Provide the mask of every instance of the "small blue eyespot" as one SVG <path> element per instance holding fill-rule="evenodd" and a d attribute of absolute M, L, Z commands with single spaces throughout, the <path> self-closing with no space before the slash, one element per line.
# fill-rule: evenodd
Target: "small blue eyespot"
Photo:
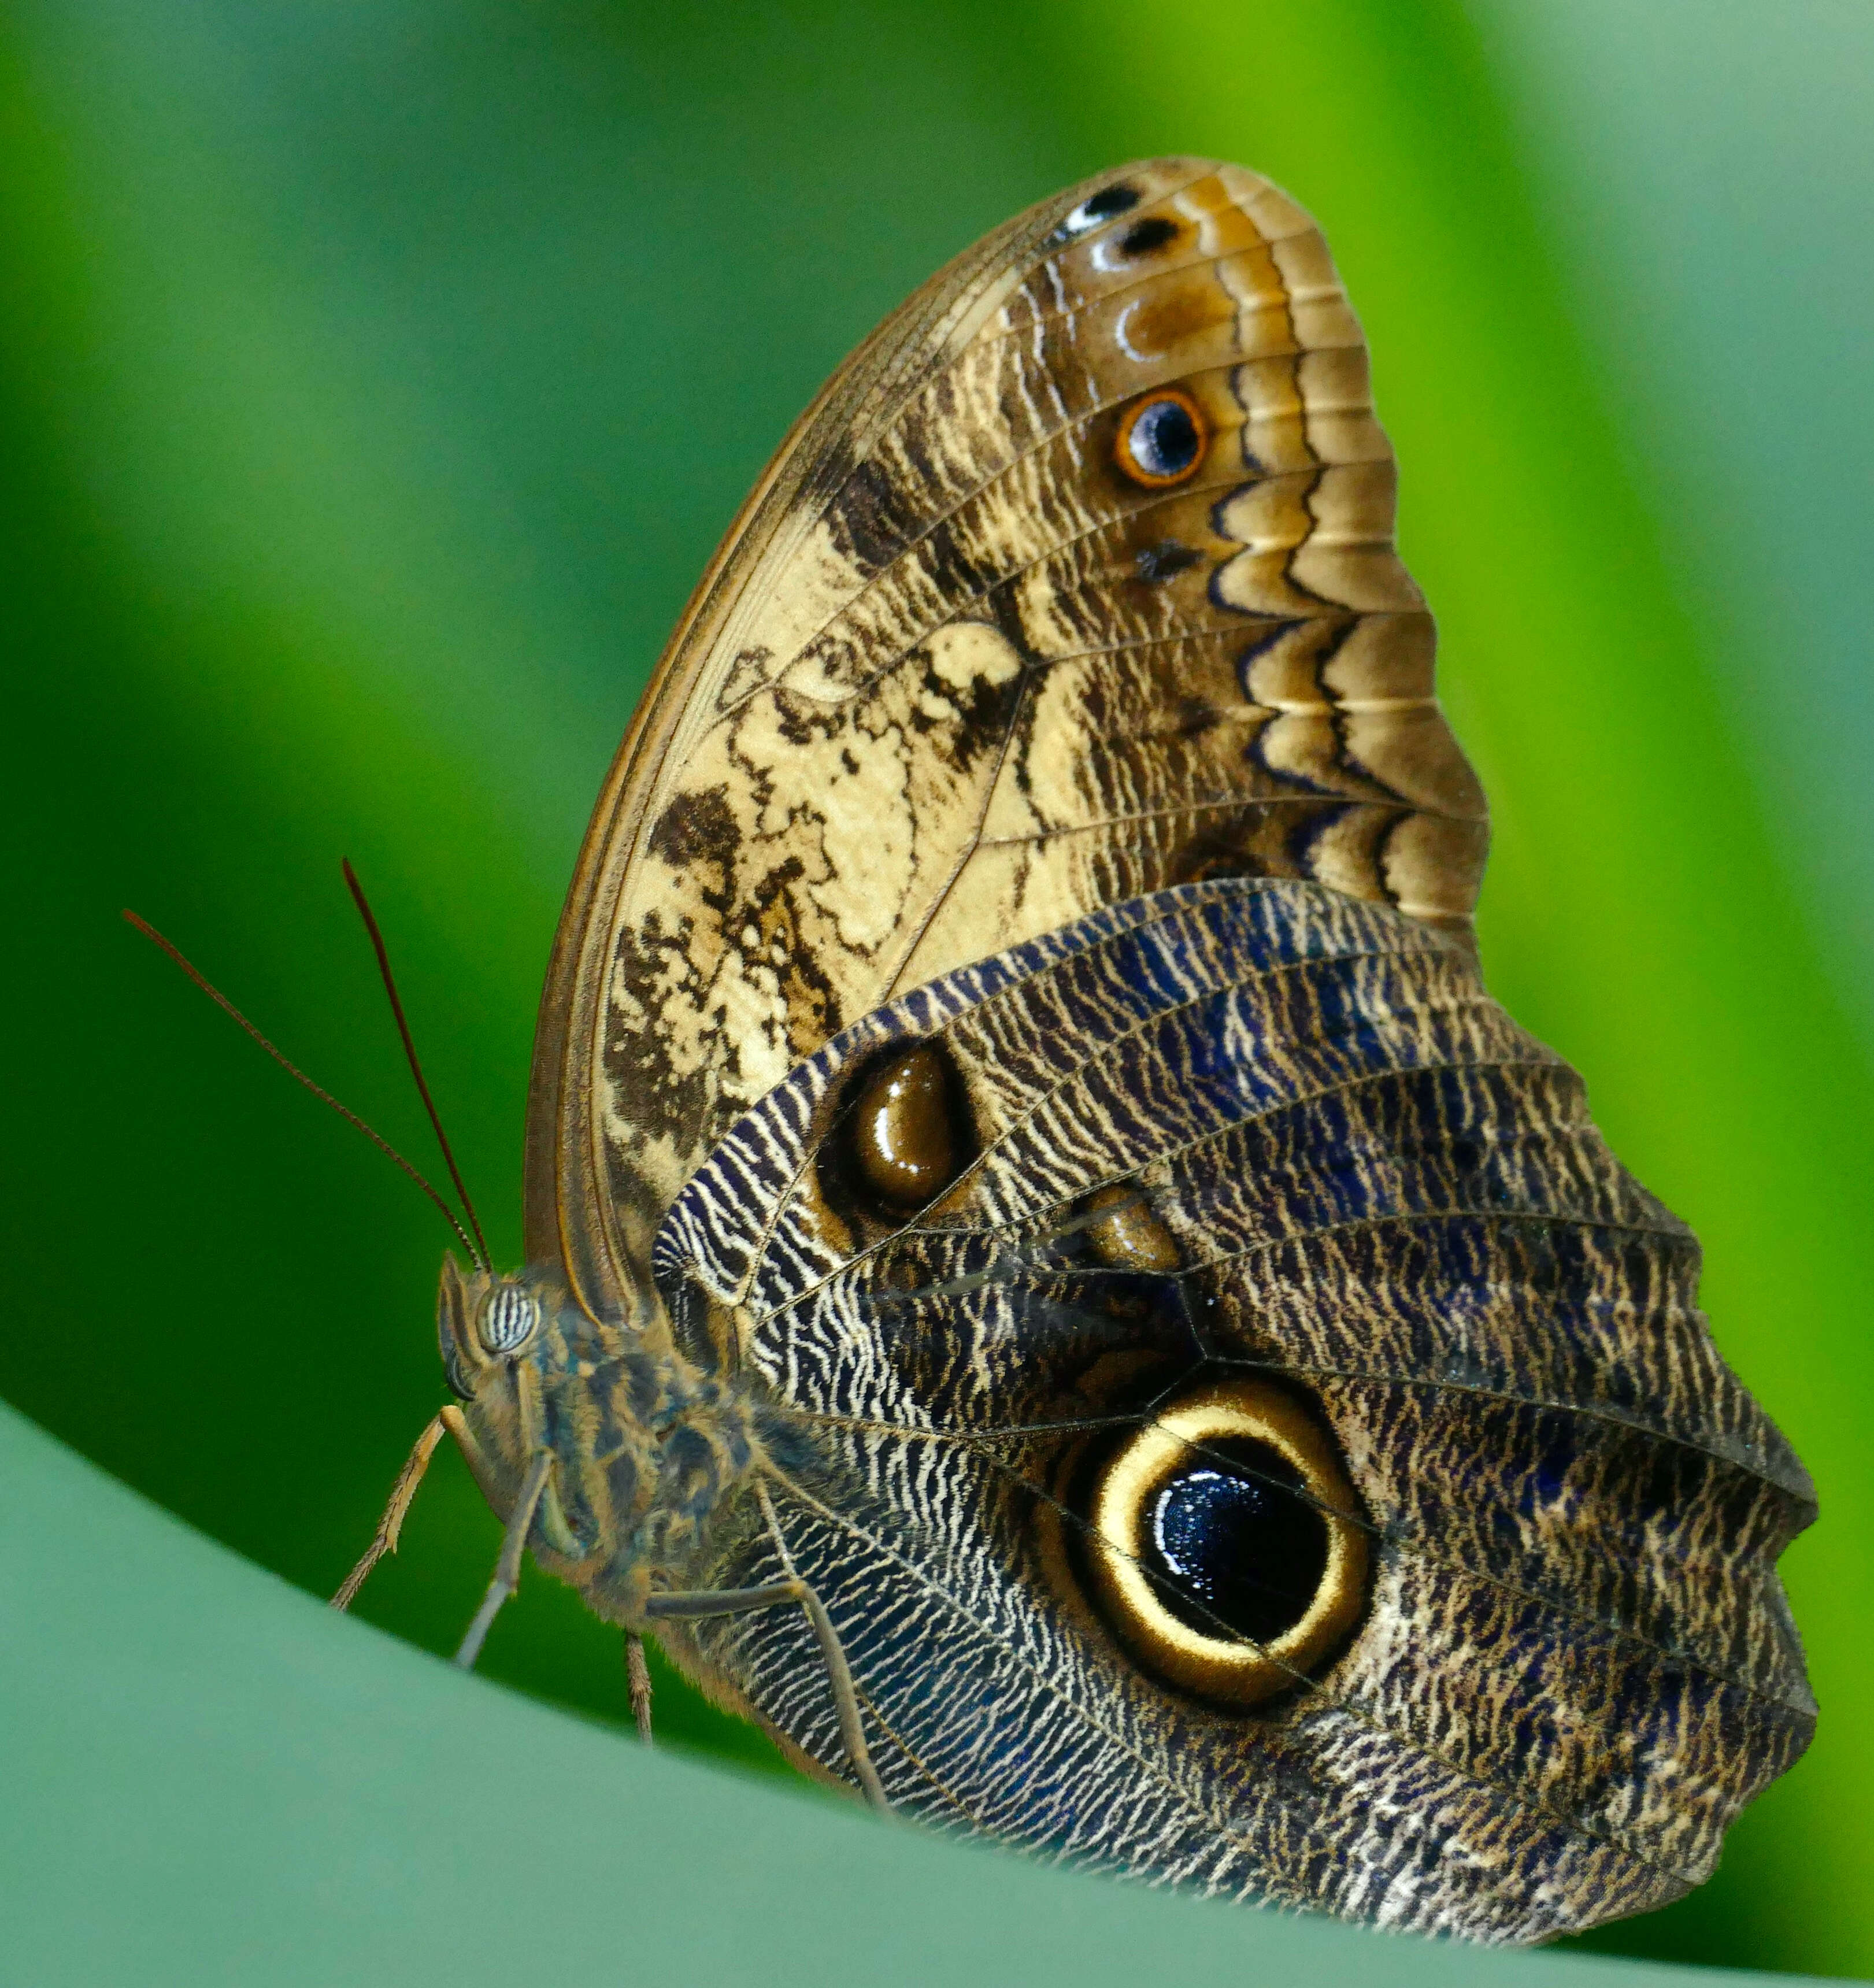
<path fill-rule="evenodd" d="M 1153 485 L 1181 482 L 1195 469 L 1203 452 L 1205 441 L 1201 417 L 1194 402 L 1184 394 L 1165 393 L 1147 399 L 1125 422 L 1121 431 L 1120 466 L 1136 480 Z"/>

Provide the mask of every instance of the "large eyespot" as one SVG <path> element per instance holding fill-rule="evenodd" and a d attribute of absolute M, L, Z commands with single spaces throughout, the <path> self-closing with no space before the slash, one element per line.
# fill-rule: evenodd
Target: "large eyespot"
<path fill-rule="evenodd" d="M 850 1093 L 837 1141 L 847 1187 L 889 1217 L 910 1215 L 925 1205 L 956 1178 L 973 1155 L 974 1144 L 964 1087 L 947 1057 L 936 1045 L 927 1043 L 895 1048 L 862 1070 Z"/>
<path fill-rule="evenodd" d="M 1142 1664 L 1173 1685 L 1211 1700 L 1250 1706 L 1296 1685 L 1334 1652 L 1356 1623 L 1366 1601 L 1369 1554 L 1355 1496 L 1326 1428 L 1301 1401 L 1267 1383 L 1243 1382 L 1206 1388 L 1161 1412 L 1104 1459 L 1091 1486 L 1088 1560 L 1096 1595 L 1110 1624 Z"/>
<path fill-rule="evenodd" d="M 491 1354 L 506 1355 L 519 1351 L 532 1338 L 540 1322 L 540 1307 L 533 1295 L 519 1283 L 504 1281 L 494 1283 L 485 1298 L 478 1324 L 478 1336 L 484 1349 Z"/>
<path fill-rule="evenodd" d="M 1115 460 L 1121 471 L 1134 482 L 1152 488 L 1171 487 L 1189 479 L 1200 465 L 1207 442 L 1207 430 L 1203 414 L 1194 397 L 1179 388 L 1165 388 L 1147 396 L 1128 411 L 1120 423 L 1115 444 Z"/>

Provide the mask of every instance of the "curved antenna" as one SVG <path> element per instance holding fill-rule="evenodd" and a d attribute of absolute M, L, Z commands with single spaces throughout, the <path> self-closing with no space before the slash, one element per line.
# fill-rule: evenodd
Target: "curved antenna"
<path fill-rule="evenodd" d="M 475 1246 L 455 1213 L 431 1183 L 383 1137 L 296 1066 L 202 975 L 171 942 L 137 915 L 127 908 L 122 913 L 125 920 L 171 957 L 185 974 L 259 1043 L 260 1046 L 302 1085 L 362 1133 L 406 1172 L 436 1205 L 455 1232 L 466 1253 L 474 1257 Z"/>
<path fill-rule="evenodd" d="M 384 984 L 410 1067 L 439 1144 L 450 1175 L 475 1236 L 480 1266 L 492 1274 L 492 1259 L 481 1225 L 448 1141 L 421 1066 L 392 972 L 386 945 L 353 866 L 347 858 L 341 859 L 344 879 L 365 925 L 376 955 Z"/>

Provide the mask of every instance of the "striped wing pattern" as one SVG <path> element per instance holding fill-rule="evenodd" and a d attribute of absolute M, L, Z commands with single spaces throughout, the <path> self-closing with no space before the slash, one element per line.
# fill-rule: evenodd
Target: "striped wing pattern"
<path fill-rule="evenodd" d="M 1592 1125 L 1579 1080 L 1483 992 L 1466 947 L 1399 913 L 1305 881 L 1219 881 L 1166 889 L 943 975 L 845 1030 L 732 1127 L 668 1214 L 654 1252 L 656 1280 L 681 1335 L 732 1317 L 739 1357 L 775 1405 L 775 1508 L 787 1553 L 825 1598 L 850 1657 L 893 1804 L 944 1826 L 1016 1840 L 1047 1855 L 1222 1893 L 1492 1940 L 1536 1939 L 1666 1902 L 1708 1874 L 1729 1820 L 1807 1743 L 1814 1711 L 1774 1558 L 1814 1512 L 1810 1483 L 1784 1439 L 1719 1358 L 1695 1302 L 1699 1256 L 1690 1233 L 1621 1168 Z M 1125 1377 L 1149 1371 L 1158 1399 L 1195 1374 L 1266 1373 L 1314 1403 L 1344 1458 L 1373 1547 L 1371 1595 L 1345 1648 L 1263 1711 L 1232 1712 L 1162 1688 L 1129 1659 L 1076 1585 L 1070 1455 L 1090 1429 L 1151 1416 Z M 980 1150 L 953 1187 L 914 1221 L 866 1231 L 840 1208 L 820 1167 L 849 1074 L 893 1041 L 939 1042 L 962 1075 Z M 845 1773 L 823 1666 L 794 1611 L 702 1627 L 692 1656 L 826 1772 Z M 1076 1253 L 1074 1209 L 1112 1183 L 1130 1184 L 1176 1240 L 1178 1268 L 1149 1276 L 1114 1271 Z M 719 1584 L 768 1581 L 782 1571 L 772 1540 L 755 1528 L 724 1533 Z"/>

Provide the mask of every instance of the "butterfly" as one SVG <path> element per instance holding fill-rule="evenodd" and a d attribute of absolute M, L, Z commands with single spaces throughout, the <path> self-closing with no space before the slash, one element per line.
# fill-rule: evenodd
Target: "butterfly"
<path fill-rule="evenodd" d="M 1237 167 L 1172 158 L 1111 171 L 1010 221 L 926 283 L 840 367 L 766 470 L 686 610 L 600 793 L 557 935 L 537 1036 L 526 1155 L 524 1270 L 445 1262 L 438 1334 L 454 1402 L 425 1432 L 349 1592 L 395 1534 L 430 1449 L 452 1435 L 506 1530 L 468 1661 L 530 1552 L 625 1632 L 641 1715 L 643 1636 L 814 1772 L 931 1824 L 1132 1877 L 1419 1931 L 1531 1941 L 1668 1902 L 1710 1873 L 1729 1821 L 1805 1747 L 1815 1712 L 1775 1560 L 1815 1508 L 1801 1464 L 1717 1353 L 1696 1303 L 1697 1243 L 1609 1153 L 1575 1074 L 1490 998 L 1471 930 L 1488 837 L 1485 800 L 1435 700 L 1433 622 L 1393 546 L 1395 464 L 1373 411 L 1364 342 L 1320 233 L 1280 190 Z"/>

